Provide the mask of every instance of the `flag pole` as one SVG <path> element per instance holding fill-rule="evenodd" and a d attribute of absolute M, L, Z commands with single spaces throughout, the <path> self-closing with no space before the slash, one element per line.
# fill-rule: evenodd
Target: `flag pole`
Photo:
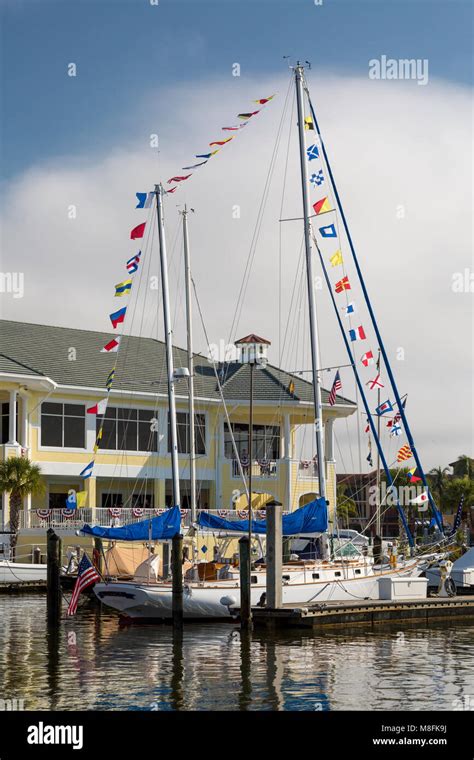
<path fill-rule="evenodd" d="M 315 302 L 311 233 L 310 210 L 308 191 L 308 182 L 307 161 L 304 128 L 303 84 L 304 74 L 304 67 L 298 62 L 295 67 L 295 82 L 297 105 L 300 162 L 304 225 L 304 232 L 308 297 L 311 349 L 313 398 L 314 403 L 316 448 L 318 469 L 318 482 L 320 496 L 326 500 L 326 486 L 324 453 L 322 433 L 323 418 L 319 369 L 321 365 L 319 353 L 319 345 L 317 319 Z M 322 552 L 324 560 L 329 556 L 327 537 L 322 543 Z"/>
<path fill-rule="evenodd" d="M 187 329 L 187 352 L 189 375 L 189 383 L 188 387 L 189 401 L 188 407 L 189 419 L 189 446 L 190 468 L 190 493 L 191 521 L 194 525 L 197 519 L 196 500 L 196 476 L 195 443 L 194 400 L 194 375 L 193 352 L 192 327 L 191 271 L 190 264 L 189 242 L 188 229 L 188 212 L 186 204 L 182 212 L 185 277 L 186 323 Z"/>
<path fill-rule="evenodd" d="M 396 383 L 375 316 L 357 257 L 335 181 L 320 131 L 319 126 L 311 100 L 307 91 L 308 99 L 315 127 L 318 135 L 334 194 L 349 244 L 353 260 L 355 265 L 366 303 L 375 332 L 389 378 L 404 427 L 408 442 L 429 498 L 430 504 L 437 526 L 444 537 L 442 522 L 431 494 L 421 462 L 418 455 Z"/>

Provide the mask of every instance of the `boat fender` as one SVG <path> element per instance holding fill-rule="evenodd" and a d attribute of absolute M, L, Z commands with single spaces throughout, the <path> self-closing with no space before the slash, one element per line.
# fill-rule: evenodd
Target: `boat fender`
<path fill-rule="evenodd" d="M 445 588 L 447 593 L 449 597 L 453 597 L 457 595 L 457 590 L 455 582 L 452 577 L 448 577 L 445 582 Z"/>
<path fill-rule="evenodd" d="M 235 597 L 228 595 L 230 596 L 225 596 L 220 599 L 220 603 L 224 606 L 228 607 L 229 608 L 232 606 L 236 605 L 237 601 Z"/>

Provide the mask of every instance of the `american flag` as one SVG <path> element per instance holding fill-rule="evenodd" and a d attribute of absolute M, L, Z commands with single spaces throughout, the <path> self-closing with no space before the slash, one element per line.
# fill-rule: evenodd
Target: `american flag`
<path fill-rule="evenodd" d="M 67 615 L 71 616 L 75 615 L 77 609 L 79 597 L 82 591 L 86 589 L 100 580 L 100 575 L 90 561 L 87 555 L 85 553 L 80 562 L 78 569 L 78 574 L 71 599 L 67 609 Z"/>
<path fill-rule="evenodd" d="M 334 380 L 328 399 L 329 405 L 333 406 L 336 401 L 336 395 L 338 391 L 342 390 L 342 383 L 341 383 L 339 371 L 337 371 Z"/>

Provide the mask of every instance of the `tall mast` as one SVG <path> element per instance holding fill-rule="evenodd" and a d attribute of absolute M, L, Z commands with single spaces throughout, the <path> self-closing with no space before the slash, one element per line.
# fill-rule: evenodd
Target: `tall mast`
<path fill-rule="evenodd" d="M 167 256 L 163 214 L 163 188 L 161 184 L 155 186 L 159 240 L 160 246 L 160 257 L 162 288 L 164 325 L 166 350 L 169 413 L 171 438 L 172 491 L 173 499 L 172 506 L 178 506 L 180 502 L 179 471 L 178 455 L 174 377 L 172 334 L 169 301 L 169 290 Z"/>
<path fill-rule="evenodd" d="M 380 455 L 379 450 L 377 447 L 376 474 L 376 535 L 381 537 L 381 512 L 380 489 Z M 377 436 L 380 441 L 380 422 L 381 420 L 380 415 L 377 415 Z M 381 400 L 380 387 L 378 387 L 377 392 L 378 401 L 377 408 L 380 408 Z M 380 374 L 380 347 L 378 350 L 377 371 Z"/>
<path fill-rule="evenodd" d="M 189 402 L 188 406 L 189 420 L 189 445 L 190 467 L 190 488 L 191 518 L 193 524 L 197 518 L 196 501 L 196 477 L 195 452 L 194 398 L 193 354 L 192 329 L 192 309 L 191 286 L 191 275 L 189 245 L 187 218 L 188 212 L 186 204 L 182 213 L 185 275 L 186 315 L 187 337 L 187 353 L 189 376 L 189 384 L 188 388 Z"/>
<path fill-rule="evenodd" d="M 308 178 L 306 149 L 304 127 L 303 85 L 304 75 L 304 67 L 298 63 L 295 68 L 295 80 L 297 104 L 300 160 L 305 242 L 309 314 L 311 349 L 313 396 L 314 400 L 316 446 L 320 497 L 326 498 L 326 482 L 324 464 L 324 456 L 322 432 L 322 412 L 321 389 L 319 375 L 320 361 L 317 322 L 315 303 L 311 232 L 310 213 L 310 207 L 308 193 Z"/>

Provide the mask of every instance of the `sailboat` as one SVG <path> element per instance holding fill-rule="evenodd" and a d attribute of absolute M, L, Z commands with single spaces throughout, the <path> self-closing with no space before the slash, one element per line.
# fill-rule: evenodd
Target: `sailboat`
<path fill-rule="evenodd" d="M 333 292 L 321 249 L 312 224 L 313 216 L 335 210 L 315 203 L 313 215 L 309 198 L 308 159 L 305 126 L 310 121 L 319 141 L 311 147 L 314 154 L 321 155 L 345 231 L 384 363 L 408 440 L 408 445 L 419 470 L 423 472 L 400 397 L 359 266 L 306 83 L 304 66 L 298 63 L 293 68 L 296 94 L 300 166 L 310 334 L 313 397 L 314 405 L 316 458 L 318 473 L 319 497 L 311 503 L 291 514 L 283 527 L 284 535 L 317 537 L 319 544 L 319 558 L 312 560 L 294 559 L 283 564 L 283 604 L 307 604 L 329 600 L 380 599 L 380 579 L 404 577 L 410 579 L 419 577 L 432 563 L 440 560 L 443 555 L 438 553 L 415 556 L 414 543 L 404 511 L 397 497 L 389 467 L 380 442 L 380 427 L 376 426 Z M 375 564 L 374 558 L 361 553 L 353 558 L 331 556 L 327 514 L 326 476 L 324 463 L 319 341 L 315 298 L 313 265 L 316 251 L 318 255 L 359 393 L 388 483 L 396 498 L 396 505 L 411 549 L 409 557 L 400 558 L 396 566 Z M 130 582 L 113 581 L 95 584 L 94 591 L 100 601 L 130 619 L 167 619 L 172 617 L 172 584 L 169 579 L 144 581 L 142 572 L 140 578 Z M 184 617 L 191 619 L 231 619 L 240 604 L 239 566 L 225 563 L 215 578 L 208 580 L 196 578 L 196 565 L 186 571 L 183 606 Z M 180 505 L 176 414 L 165 230 L 163 213 L 164 187 L 159 183 L 155 188 L 160 254 L 169 400 L 173 504 Z M 205 512 L 197 513 L 192 483 L 191 500 L 194 529 L 207 530 L 222 535 L 265 534 L 265 520 L 253 520 L 251 493 L 247 487 L 248 519 L 241 521 L 227 521 L 218 517 L 209 518 Z M 251 571 L 251 605 L 265 604 L 266 568 L 263 556 Z M 192 362 L 187 215 L 186 208 L 183 216 L 188 315 L 188 358 Z M 428 490 L 434 517 L 442 533 L 442 523 Z M 195 477 L 191 447 L 191 481 Z M 245 481 L 240 460 L 237 456 L 241 477 Z M 194 423 L 193 410 L 190 405 L 190 422 Z M 192 363 L 187 374 L 192 380 Z M 109 537 L 106 529 L 98 536 Z M 191 385 L 189 395 L 191 406 L 193 402 Z M 423 484 L 428 486 L 422 473 Z M 194 437 L 191 427 L 191 442 Z"/>

